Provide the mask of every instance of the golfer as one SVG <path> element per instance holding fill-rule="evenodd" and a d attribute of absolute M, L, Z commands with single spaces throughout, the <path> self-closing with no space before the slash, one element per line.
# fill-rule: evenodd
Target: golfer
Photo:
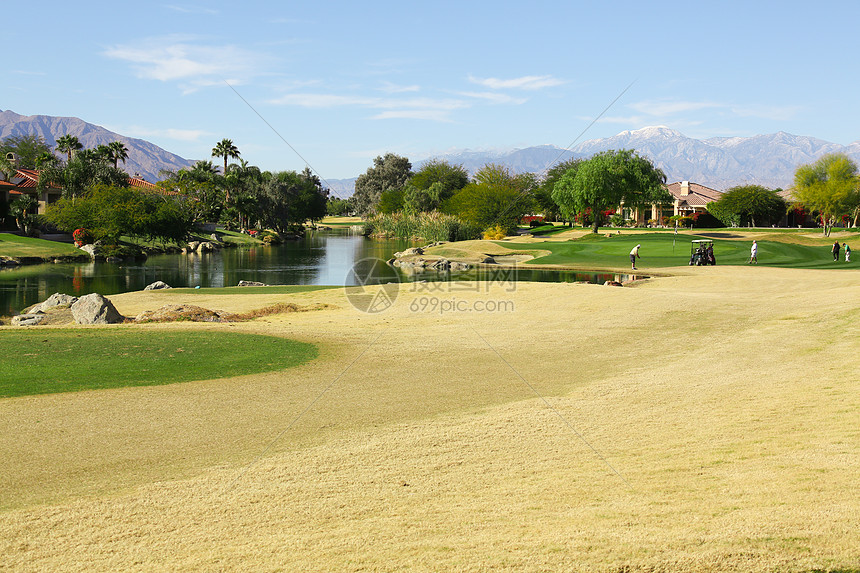
<path fill-rule="evenodd" d="M 751 247 L 749 264 L 757 264 L 757 242 L 754 240 Z"/>
<path fill-rule="evenodd" d="M 850 246 L 847 245 L 847 243 L 843 243 L 844 253 L 845 257 L 845 261 L 846 263 L 850 262 L 850 258 L 851 252 Z"/>
<path fill-rule="evenodd" d="M 635 263 L 637 258 L 642 258 L 639 254 L 639 250 L 642 244 L 638 244 L 630 251 L 630 258 L 632 270 L 636 270 Z"/>

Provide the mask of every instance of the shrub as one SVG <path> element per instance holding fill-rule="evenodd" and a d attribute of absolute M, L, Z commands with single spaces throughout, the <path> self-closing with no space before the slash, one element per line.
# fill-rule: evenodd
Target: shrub
<path fill-rule="evenodd" d="M 483 240 L 501 240 L 507 236 L 507 231 L 502 226 L 497 224 L 487 229 L 483 233 Z"/>
<path fill-rule="evenodd" d="M 94 243 L 94 238 L 92 233 L 88 229 L 82 228 L 77 228 L 72 234 L 75 245 L 79 247 L 83 245 L 90 244 Z"/>
<path fill-rule="evenodd" d="M 429 241 L 453 241 L 478 238 L 481 234 L 475 227 L 464 222 L 457 217 L 436 212 L 408 214 L 399 213 L 375 215 L 366 221 L 363 232 L 367 236 L 371 235 L 393 237 L 407 239 L 423 239 Z"/>

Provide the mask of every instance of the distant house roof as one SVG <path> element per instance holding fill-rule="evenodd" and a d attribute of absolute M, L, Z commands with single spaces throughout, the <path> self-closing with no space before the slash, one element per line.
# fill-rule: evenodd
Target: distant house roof
<path fill-rule="evenodd" d="M 145 180 L 139 177 L 133 176 L 129 176 L 129 186 L 148 190 L 152 190 L 157 189 L 156 185 Z"/>
<path fill-rule="evenodd" d="M 691 208 L 699 207 L 703 208 L 709 203 L 717 200 L 721 197 L 722 192 L 699 184 L 687 181 L 675 182 L 665 186 L 674 199 L 679 200 L 679 207 L 687 206 Z M 684 188 L 686 188 L 686 195 L 684 195 Z"/>

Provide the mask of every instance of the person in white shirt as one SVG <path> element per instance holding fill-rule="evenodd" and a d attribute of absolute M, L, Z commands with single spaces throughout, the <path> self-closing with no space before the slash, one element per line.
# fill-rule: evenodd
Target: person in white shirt
<path fill-rule="evenodd" d="M 750 255 L 750 259 L 748 263 L 748 264 L 753 263 L 753 264 L 757 264 L 757 242 L 754 240 L 751 247 Z"/>
<path fill-rule="evenodd" d="M 637 258 L 642 258 L 639 254 L 640 244 L 638 244 L 630 251 L 630 257 L 632 270 L 636 270 L 635 263 Z"/>

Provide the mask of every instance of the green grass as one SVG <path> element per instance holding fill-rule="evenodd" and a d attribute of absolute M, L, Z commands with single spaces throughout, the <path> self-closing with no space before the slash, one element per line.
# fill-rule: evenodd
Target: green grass
<path fill-rule="evenodd" d="M 0 255 L 11 257 L 36 257 L 43 258 L 78 257 L 88 258 L 88 255 L 71 244 L 28 237 L 23 237 L 7 233 L 0 233 Z"/>
<path fill-rule="evenodd" d="M 292 294 L 339 288 L 343 288 L 343 285 L 278 285 L 274 286 L 252 287 L 225 287 L 203 288 L 198 289 L 192 288 L 180 288 L 166 289 L 158 292 L 169 294 L 231 295 L 242 294 Z"/>
<path fill-rule="evenodd" d="M 318 356 L 315 345 L 272 336 L 224 332 L 179 332 L 126 329 L 92 329 L 62 330 L 46 329 L 37 331 L 0 331 L 0 397 L 8 397 L 134 386 L 158 385 L 204 379 L 220 378 L 289 368 L 306 362 Z"/>
<path fill-rule="evenodd" d="M 691 240 L 705 238 L 698 235 L 674 235 L 670 233 L 643 233 L 625 232 L 608 238 L 603 235 L 588 235 L 578 239 L 564 242 L 548 242 L 517 244 L 517 250 L 548 250 L 552 253 L 525 264 L 548 264 L 595 268 L 610 268 L 625 267 L 629 265 L 629 252 L 637 243 L 641 244 L 640 253 L 642 258 L 636 262 L 639 268 L 657 268 L 688 265 L 690 256 Z M 758 265 L 791 268 L 812 268 L 855 269 L 860 268 L 857 254 L 851 263 L 845 263 L 842 256 L 838 264 L 833 262 L 829 245 L 809 245 L 787 242 L 760 240 L 758 244 Z M 746 265 L 749 259 L 751 240 L 733 240 L 714 238 L 715 257 L 718 265 Z M 502 246 L 511 246 L 504 243 L 496 243 Z"/>

